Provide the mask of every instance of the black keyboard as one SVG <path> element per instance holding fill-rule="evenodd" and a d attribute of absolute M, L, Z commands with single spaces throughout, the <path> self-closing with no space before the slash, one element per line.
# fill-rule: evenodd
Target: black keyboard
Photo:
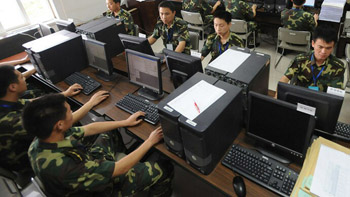
<path fill-rule="evenodd" d="M 88 95 L 95 90 L 101 86 L 101 84 L 95 80 L 88 76 L 79 72 L 75 72 L 63 80 L 69 85 L 72 85 L 76 83 L 80 84 L 83 88 L 82 92 L 86 95 Z"/>
<path fill-rule="evenodd" d="M 242 175 L 256 183 L 280 195 L 285 196 L 290 196 L 291 193 L 298 177 L 299 174 L 280 163 L 274 160 L 270 159 L 263 155 L 253 150 L 248 149 L 242 147 L 238 145 L 233 145 L 230 150 L 225 156 L 222 162 L 223 165 Z"/>
<path fill-rule="evenodd" d="M 116 103 L 115 105 L 125 111 L 131 114 L 132 114 L 138 111 L 142 111 L 146 113 L 144 120 L 145 121 L 150 123 L 154 125 L 158 123 L 159 119 L 159 115 L 158 113 L 157 106 L 146 99 L 142 98 L 142 97 L 131 94 L 127 94 L 127 95 Z"/>
<path fill-rule="evenodd" d="M 339 136 L 345 139 L 350 140 L 350 125 L 345 123 L 339 122 L 338 121 L 335 128 L 335 132 L 334 134 Z"/>

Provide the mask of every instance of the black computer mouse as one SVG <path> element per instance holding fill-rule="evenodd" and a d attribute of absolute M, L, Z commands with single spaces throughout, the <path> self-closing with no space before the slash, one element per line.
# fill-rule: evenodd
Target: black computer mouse
<path fill-rule="evenodd" d="M 141 115 L 139 116 L 138 116 L 136 120 L 140 120 L 140 119 L 144 120 L 145 118 L 145 116 Z"/>
<path fill-rule="evenodd" d="M 242 177 L 240 176 L 235 176 L 233 179 L 233 186 L 234 190 L 238 197 L 245 197 L 246 195 L 246 189 L 244 181 Z"/>

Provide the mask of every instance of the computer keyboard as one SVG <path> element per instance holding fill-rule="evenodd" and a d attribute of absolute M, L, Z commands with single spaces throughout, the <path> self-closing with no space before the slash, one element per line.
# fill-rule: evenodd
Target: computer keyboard
<path fill-rule="evenodd" d="M 132 114 L 138 111 L 142 111 L 146 113 L 144 120 L 145 121 L 150 123 L 154 125 L 158 123 L 159 119 L 159 115 L 158 113 L 157 106 L 146 99 L 142 98 L 142 97 L 131 94 L 128 94 L 125 96 L 115 104 L 116 106 L 129 113 Z"/>
<path fill-rule="evenodd" d="M 101 84 L 95 80 L 88 76 L 79 72 L 75 72 L 63 80 L 69 85 L 72 85 L 76 83 L 80 84 L 83 88 L 82 92 L 84 93 L 82 94 L 88 95 L 95 90 L 101 86 Z"/>
<path fill-rule="evenodd" d="M 233 145 L 222 161 L 223 165 L 242 175 L 260 185 L 280 195 L 285 196 L 290 196 L 291 193 L 298 177 L 299 174 L 280 163 L 274 160 L 270 159 L 263 155 L 255 151 L 242 147 L 238 145 Z"/>
<path fill-rule="evenodd" d="M 345 123 L 339 122 L 337 122 L 335 129 L 335 130 L 334 134 L 339 136 L 345 139 L 350 140 L 350 125 Z"/>

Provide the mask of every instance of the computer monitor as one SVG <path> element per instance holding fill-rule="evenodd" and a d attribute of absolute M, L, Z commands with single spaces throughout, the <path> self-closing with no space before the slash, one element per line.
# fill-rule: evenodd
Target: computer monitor
<path fill-rule="evenodd" d="M 55 31 L 55 30 L 49 26 L 45 24 L 41 23 L 39 24 L 39 28 L 41 32 L 42 36 L 46 36 L 51 34 L 56 32 Z"/>
<path fill-rule="evenodd" d="M 306 0 L 304 4 L 304 6 L 310 7 L 314 7 L 315 3 L 315 0 Z"/>
<path fill-rule="evenodd" d="M 304 158 L 314 128 L 315 122 L 314 116 L 298 111 L 296 105 L 251 91 L 250 90 L 249 95 L 248 118 L 247 135 L 254 138 L 266 148 L 270 148 L 270 150 L 266 152 L 261 150 L 260 151 L 267 156 L 275 159 L 283 163 L 289 163 L 288 159 Z M 282 155 L 288 158 L 281 157 L 281 155 Z M 272 154 L 268 154 L 271 150 Z M 274 154 L 278 155 L 277 158 Z"/>
<path fill-rule="evenodd" d="M 105 81 L 111 81 L 115 79 L 116 75 L 113 71 L 113 65 L 108 51 L 107 44 L 99 41 L 87 38 L 83 38 L 84 43 L 87 54 L 88 62 L 90 66 L 95 68 L 99 71 L 96 72 L 96 76 L 101 79 Z"/>
<path fill-rule="evenodd" d="M 150 55 L 155 56 L 155 55 L 149 43 L 147 38 L 143 38 L 135 36 L 133 36 L 125 34 L 118 34 L 121 41 L 125 49 L 129 49 L 131 50 L 138 51 L 138 52 Z"/>
<path fill-rule="evenodd" d="M 72 32 L 76 32 L 76 27 L 74 23 L 70 21 L 62 20 L 56 20 L 56 26 L 57 26 L 59 30 L 64 30 L 64 29 Z"/>
<path fill-rule="evenodd" d="M 144 97 L 150 100 L 158 100 L 163 96 L 162 81 L 161 69 L 160 58 L 143 53 L 138 52 L 133 50 L 126 49 L 126 59 L 128 70 L 128 74 L 130 82 L 139 85 L 143 87 L 138 91 L 139 95 Z"/>
<path fill-rule="evenodd" d="M 166 49 L 163 50 L 163 51 L 165 55 L 166 63 L 170 71 L 172 80 L 175 88 L 179 86 L 196 73 L 199 72 L 203 73 L 203 70 L 200 58 L 195 57 L 185 54 Z"/>
<path fill-rule="evenodd" d="M 277 89 L 277 98 L 294 104 L 299 103 L 311 106 L 316 108 L 316 124 L 315 129 L 318 131 L 324 132 L 332 134 L 334 133 L 335 127 L 339 116 L 343 101 L 343 98 L 338 96 L 333 95 L 323 92 L 321 92 L 298 86 L 280 82 L 279 81 Z"/>

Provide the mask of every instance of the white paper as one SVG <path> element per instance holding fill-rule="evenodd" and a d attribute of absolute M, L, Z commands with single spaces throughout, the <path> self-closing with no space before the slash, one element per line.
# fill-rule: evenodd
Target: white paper
<path fill-rule="evenodd" d="M 190 50 L 191 56 L 199 58 L 201 58 L 201 53 L 197 51 L 193 50 Z"/>
<path fill-rule="evenodd" d="M 321 12 L 320 10 L 319 20 L 335 22 L 340 22 L 341 17 L 343 13 L 344 6 L 346 2 L 346 0 L 324 0 L 323 4 L 322 2 Z"/>
<path fill-rule="evenodd" d="M 190 120 L 194 120 L 196 117 L 202 113 L 210 106 L 222 96 L 227 92 L 222 89 L 208 83 L 202 80 L 169 102 L 168 105 Z"/>
<path fill-rule="evenodd" d="M 341 89 L 328 86 L 327 91 L 328 94 L 337 95 L 335 96 L 345 97 L 345 91 Z"/>
<path fill-rule="evenodd" d="M 211 66 L 211 67 L 231 73 L 233 73 L 247 58 L 251 55 L 248 53 L 242 52 L 231 49 L 229 49 L 227 50 L 217 58 L 208 65 Z"/>
<path fill-rule="evenodd" d="M 350 194 L 350 186 L 349 188 L 350 180 L 350 156 L 340 151 L 336 150 L 324 145 L 321 145 L 320 150 L 317 161 L 315 172 L 313 177 L 312 184 L 310 189 L 311 193 L 312 193 L 318 196 L 337 197 L 341 197 L 346 196 Z"/>
<path fill-rule="evenodd" d="M 315 116 L 316 110 L 316 108 L 314 107 L 309 106 L 301 103 L 297 103 L 297 111 L 299 111 L 310 115 Z"/>

